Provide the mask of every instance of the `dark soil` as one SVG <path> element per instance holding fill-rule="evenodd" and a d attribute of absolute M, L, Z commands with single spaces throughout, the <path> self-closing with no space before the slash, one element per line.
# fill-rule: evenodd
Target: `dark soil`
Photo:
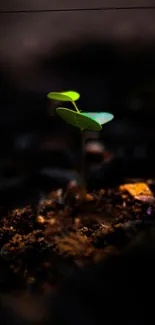
<path fill-rule="evenodd" d="M 83 201 L 84 189 L 80 189 L 72 184 L 65 192 L 60 190 L 50 193 L 47 199 L 41 201 L 36 210 L 30 206 L 20 209 L 16 209 L 1 218 L 0 225 L 0 288 L 1 294 L 14 294 L 18 293 L 35 294 L 45 297 L 56 294 L 71 281 L 72 293 L 74 297 L 74 285 L 75 287 L 75 295 L 78 296 L 78 292 L 79 280 L 81 288 L 86 286 L 85 291 L 88 291 L 91 297 L 90 286 L 90 281 L 92 286 L 96 284 L 96 288 L 102 287 L 101 278 L 102 280 L 101 271 L 96 271 L 97 265 L 109 265 L 109 261 L 118 261 L 115 266 L 119 264 L 119 257 L 129 252 L 127 260 L 134 255 L 140 244 L 143 247 L 141 252 L 150 251 L 150 246 L 147 247 L 147 240 L 151 235 L 154 248 L 155 211 L 154 198 L 141 201 L 132 196 L 127 192 L 119 188 L 101 190 L 91 193 L 87 193 Z M 87 275 L 78 276 L 84 271 Z M 85 322 L 91 324 L 89 317 Z M 122 281 L 124 281 L 124 275 L 122 274 Z M 69 301 L 70 307 L 73 302 Z M 95 273 L 92 271 L 95 266 Z M 79 310 L 82 316 L 83 311 Z M 64 297 L 69 297 L 67 293 Z M 64 322 L 64 324 L 69 324 L 69 322 Z M 61 306 L 65 303 L 62 301 Z M 112 270 L 113 266 L 109 268 Z M 62 319 L 60 323 L 63 324 Z"/>
<path fill-rule="evenodd" d="M 51 193 L 47 199 L 41 201 L 35 213 L 33 208 L 29 206 L 11 211 L 8 215 L 1 218 L 0 225 L 0 236 L 1 292 L 9 290 L 9 292 L 16 289 L 41 292 L 48 290 L 52 287 L 60 286 L 65 277 L 69 277 L 72 272 L 77 268 L 84 268 L 89 265 L 96 264 L 107 256 L 111 255 L 116 255 L 126 248 L 139 233 L 153 225 L 155 221 L 155 205 L 137 200 L 126 192 L 122 191 L 117 188 L 113 189 L 102 190 L 92 193 L 87 193 L 84 201 L 81 200 L 81 190 L 73 186 L 65 192 L 59 190 Z"/>

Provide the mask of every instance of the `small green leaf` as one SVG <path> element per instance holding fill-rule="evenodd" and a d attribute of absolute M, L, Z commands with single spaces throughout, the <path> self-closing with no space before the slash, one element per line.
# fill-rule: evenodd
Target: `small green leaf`
<path fill-rule="evenodd" d="M 92 118 L 84 115 L 85 114 L 79 113 L 78 112 L 65 108 L 60 107 L 56 109 L 56 111 L 63 120 L 65 120 L 65 122 L 81 129 L 85 130 L 100 131 L 102 128 L 102 126 L 96 121 Z"/>
<path fill-rule="evenodd" d="M 110 113 L 106 112 L 83 112 L 82 114 L 89 117 L 94 119 L 96 121 L 102 125 L 111 121 L 114 117 L 114 115 Z"/>
<path fill-rule="evenodd" d="M 80 98 L 80 94 L 74 91 L 66 91 L 64 92 L 51 92 L 46 96 L 50 99 L 60 101 L 67 101 L 72 102 L 78 100 Z"/>

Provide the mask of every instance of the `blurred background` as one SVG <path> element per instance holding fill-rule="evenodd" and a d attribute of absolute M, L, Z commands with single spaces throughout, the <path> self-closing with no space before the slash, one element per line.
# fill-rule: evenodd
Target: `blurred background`
<path fill-rule="evenodd" d="M 85 138 L 94 140 L 84 148 L 87 152 L 86 163 L 86 179 L 91 188 L 102 185 L 120 182 L 126 177 L 150 178 L 155 176 L 155 44 L 155 6 L 153 0 L 81 0 L 77 1 L 65 0 L 26 0 L 1 0 L 0 7 L 0 146 L 1 150 L 0 165 L 0 190 L 2 194 L 11 192 L 11 196 L 21 189 L 26 188 L 30 194 L 33 187 L 38 188 L 64 186 L 68 180 L 78 177 L 77 173 L 81 165 L 81 135 L 79 130 L 65 124 L 55 113 L 55 109 L 58 103 L 51 102 L 46 98 L 49 91 L 74 90 L 80 92 L 79 109 L 86 111 L 104 111 L 113 113 L 116 117 L 113 121 L 104 126 L 100 134 L 88 133 Z"/>

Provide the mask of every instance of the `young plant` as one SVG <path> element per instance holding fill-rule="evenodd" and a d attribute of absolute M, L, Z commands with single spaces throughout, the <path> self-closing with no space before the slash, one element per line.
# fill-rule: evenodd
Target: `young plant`
<path fill-rule="evenodd" d="M 79 110 L 75 102 L 80 98 L 80 94 L 74 91 L 66 91 L 64 92 L 52 92 L 47 95 L 48 98 L 54 100 L 65 102 L 71 102 L 73 105 L 74 110 L 62 107 L 58 107 L 56 110 L 57 114 L 63 119 L 65 120 L 65 122 L 79 128 L 83 133 L 84 130 L 95 131 L 99 131 L 102 129 L 102 125 L 112 120 L 115 117 L 111 114 L 106 112 L 83 112 Z"/>
<path fill-rule="evenodd" d="M 106 112 L 83 112 L 79 110 L 75 102 L 80 98 L 80 94 L 74 91 L 65 91 L 63 92 L 50 92 L 47 96 L 49 99 L 58 101 L 67 102 L 71 102 L 73 105 L 73 109 L 74 110 L 63 107 L 58 107 L 56 110 L 57 114 L 67 123 L 72 125 L 80 129 L 82 133 L 82 149 L 84 153 L 85 138 L 83 132 L 84 131 L 101 131 L 102 127 L 102 125 L 112 120 L 115 117 L 111 114 Z M 85 163 L 83 159 L 82 166 L 82 171 L 83 177 L 84 179 L 85 169 Z"/>

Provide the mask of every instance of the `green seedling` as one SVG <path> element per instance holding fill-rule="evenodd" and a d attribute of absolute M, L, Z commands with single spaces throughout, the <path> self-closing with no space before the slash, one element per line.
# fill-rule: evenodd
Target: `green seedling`
<path fill-rule="evenodd" d="M 75 102 L 76 101 L 80 98 L 80 94 L 74 91 L 67 91 L 63 92 L 52 92 L 47 95 L 48 98 L 53 100 L 67 102 L 71 102 L 73 105 L 73 110 L 71 109 L 66 108 L 62 107 L 58 107 L 56 110 L 57 114 L 67 123 L 79 128 L 80 128 L 81 131 L 87 130 L 92 131 L 99 131 L 102 129 L 102 125 L 112 120 L 115 117 L 111 114 L 106 112 L 100 112 L 96 113 L 92 112 L 83 112 L 79 110 Z"/>
<path fill-rule="evenodd" d="M 57 101 L 67 102 L 71 102 L 73 105 L 73 109 L 69 109 L 64 107 L 58 107 L 56 110 L 57 114 L 67 123 L 72 125 L 80 129 L 83 135 L 83 132 L 84 131 L 101 131 L 102 129 L 102 125 L 112 120 L 115 117 L 111 114 L 106 112 L 83 112 L 79 110 L 75 102 L 80 98 L 80 94 L 74 91 L 65 91 L 63 92 L 50 92 L 47 96 L 49 99 Z M 82 164 L 82 170 L 83 178 L 84 180 L 85 172 L 85 163 L 84 158 Z M 85 186 L 83 186 L 81 191 L 81 195 L 84 199 L 86 193 L 85 188 Z M 82 148 L 84 153 L 85 140 L 85 137 L 83 136 L 82 137 Z"/>

